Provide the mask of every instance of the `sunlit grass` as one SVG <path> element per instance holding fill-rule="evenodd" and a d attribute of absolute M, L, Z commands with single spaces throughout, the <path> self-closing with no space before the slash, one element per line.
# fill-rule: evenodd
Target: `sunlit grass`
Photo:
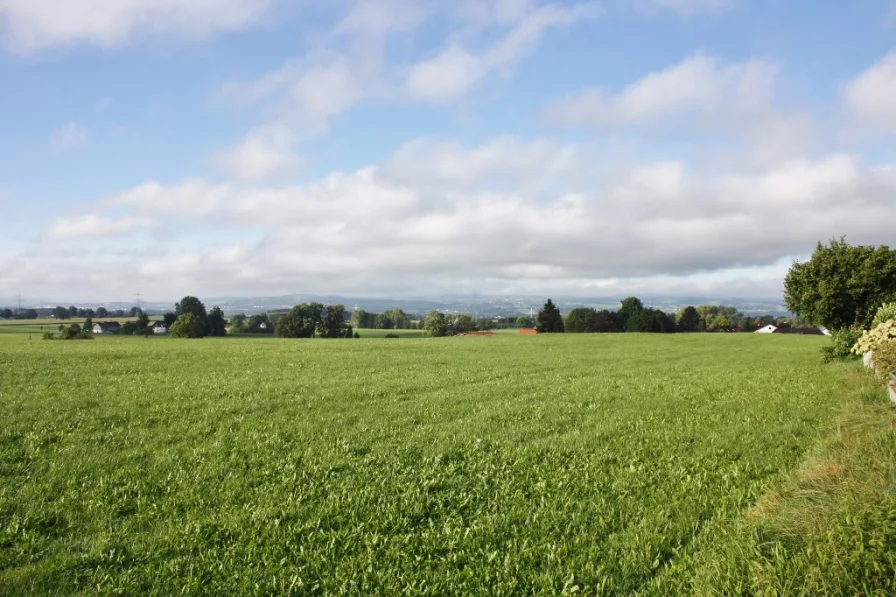
<path fill-rule="evenodd" d="M 705 526 L 745 513 L 773 478 L 797 465 L 825 431 L 839 402 L 837 372 L 819 364 L 817 338 L 740 335 L 643 336 L 639 335 L 503 336 L 389 341 L 242 339 L 176 340 L 124 338 L 79 342 L 0 340 L 0 593 L 413 594 L 551 594 L 575 588 L 586 594 L 628 594 L 647 587 L 674 560 L 687 553 Z"/>

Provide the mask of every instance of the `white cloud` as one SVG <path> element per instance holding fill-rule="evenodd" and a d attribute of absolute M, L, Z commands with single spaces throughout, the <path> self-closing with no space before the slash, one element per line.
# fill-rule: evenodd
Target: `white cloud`
<path fill-rule="evenodd" d="M 304 160 L 294 153 L 296 138 L 288 126 L 272 124 L 255 128 L 249 132 L 244 140 L 231 149 L 220 152 L 213 157 L 214 163 L 223 170 L 241 179 L 260 179 L 273 175 L 294 173 L 304 165 Z"/>
<path fill-rule="evenodd" d="M 775 66 L 756 60 L 721 66 L 714 57 L 696 56 L 659 72 L 654 72 L 631 84 L 614 96 L 599 88 L 593 88 L 569 95 L 548 107 L 545 114 L 549 120 L 562 124 L 613 127 L 662 124 L 667 118 L 693 115 L 719 122 L 754 116 L 768 110 L 771 105 L 776 72 Z"/>
<path fill-rule="evenodd" d="M 670 10 L 684 14 L 692 14 L 702 12 L 708 12 L 713 13 L 722 12 L 733 8 L 735 4 L 735 0 L 644 0 L 644 4 L 648 7 L 653 9 Z"/>
<path fill-rule="evenodd" d="M 896 133 L 896 50 L 887 55 L 847 84 L 844 90 L 844 100 L 861 127 L 876 132 Z"/>
<path fill-rule="evenodd" d="M 216 33 L 241 29 L 257 22 L 271 8 L 272 0 L 0 0 L 0 38 L 3 46 L 12 51 L 30 53 L 53 47 L 86 44 L 108 47 L 115 47 L 163 34 L 172 34 L 185 39 L 204 38 Z"/>
<path fill-rule="evenodd" d="M 70 122 L 51 134 L 50 145 L 51 150 L 57 152 L 61 152 L 76 148 L 85 145 L 89 139 L 89 133 L 74 122 Z"/>
<path fill-rule="evenodd" d="M 522 9 L 529 6 L 514 4 L 505 9 L 507 13 L 499 12 L 495 18 L 500 19 L 514 17 L 519 19 L 505 36 L 482 52 L 473 53 L 454 43 L 450 44 L 437 55 L 416 64 L 412 67 L 405 83 L 405 89 L 411 98 L 422 101 L 438 103 L 455 101 L 479 85 L 488 75 L 509 69 L 536 48 L 544 34 L 550 29 L 567 26 L 584 19 L 593 18 L 600 14 L 600 10 L 595 3 L 577 4 L 567 8 L 554 4 L 545 5 L 524 14 Z"/>
<path fill-rule="evenodd" d="M 310 185 L 245 187 L 190 181 L 174 185 L 147 183 L 108 200 L 109 205 L 128 213 L 116 222 L 99 219 L 54 224 L 46 238 L 65 238 L 60 231 L 72 227 L 109 233 L 149 226 L 149 219 L 190 223 L 177 231 L 184 241 L 171 240 L 166 250 L 128 260 L 128 266 L 169 296 L 189 291 L 209 293 L 269 292 L 435 293 L 449 290 L 461 280 L 478 280 L 477 285 L 509 292 L 595 289 L 602 284 L 638 286 L 633 280 L 661 277 L 669 288 L 695 276 L 741 268 L 767 267 L 811 250 L 815 243 L 845 234 L 855 243 L 886 243 L 891 236 L 892 198 L 896 192 L 896 166 L 870 169 L 853 156 L 834 154 L 818 160 L 795 159 L 761 171 L 735 168 L 726 171 L 702 170 L 675 160 L 630 164 L 589 181 L 569 183 L 570 173 L 603 156 L 548 142 L 498 138 L 473 148 L 428 138 L 408 144 L 380 166 L 331 175 Z M 254 235 L 260 240 L 236 244 L 202 242 L 200 251 L 190 240 L 223 230 Z M 545 184 L 521 184 L 519 179 L 549 181 Z"/>
<path fill-rule="evenodd" d="M 128 216 L 116 219 L 95 214 L 89 214 L 71 218 L 62 218 L 54 220 L 43 234 L 44 238 L 55 240 L 69 240 L 99 238 L 128 235 L 136 231 L 153 227 L 156 223 L 152 218 L 137 216 Z"/>

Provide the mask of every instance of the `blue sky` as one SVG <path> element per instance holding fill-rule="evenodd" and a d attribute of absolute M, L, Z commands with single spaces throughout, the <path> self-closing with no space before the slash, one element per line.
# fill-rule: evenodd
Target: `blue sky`
<path fill-rule="evenodd" d="M 896 1 L 880 0 L 798 2 L 781 0 L 554 0 L 341 0 L 325 3 L 266 0 L 0 0 L 0 301 L 18 295 L 55 301 L 125 300 L 139 290 L 149 300 L 171 300 L 188 293 L 201 296 L 318 293 L 403 296 L 464 292 L 609 296 L 631 293 L 779 297 L 782 278 L 793 258 L 805 258 L 818 242 L 845 235 L 856 244 L 892 243 L 896 201 Z"/>

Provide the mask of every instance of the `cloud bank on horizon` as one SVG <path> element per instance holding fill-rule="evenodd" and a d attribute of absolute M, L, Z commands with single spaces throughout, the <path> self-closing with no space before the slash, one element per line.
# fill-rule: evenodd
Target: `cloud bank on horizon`
<path fill-rule="evenodd" d="M 272 0 L 0 0 L 0 129 L 5 141 L 0 150 L 0 296 L 26 295 L 67 300 L 117 300 L 140 291 L 151 301 L 183 296 L 287 294 L 426 295 L 463 292 L 608 296 L 630 292 L 777 297 L 791 260 L 809 255 L 817 242 L 844 235 L 855 244 L 892 244 L 896 207 L 896 28 L 892 2 L 796 4 L 746 0 L 648 0 L 592 2 L 585 0 L 341 0 L 323 5 Z"/>

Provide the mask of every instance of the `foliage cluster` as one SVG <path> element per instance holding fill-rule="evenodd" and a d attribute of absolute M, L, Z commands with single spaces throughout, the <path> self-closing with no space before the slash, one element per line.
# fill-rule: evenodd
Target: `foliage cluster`
<path fill-rule="evenodd" d="M 888 320 L 879 324 L 873 329 L 864 331 L 853 347 L 852 352 L 857 355 L 863 355 L 869 352 L 876 352 L 880 346 L 888 342 L 896 340 L 896 320 Z"/>
<path fill-rule="evenodd" d="M 830 247 L 819 242 L 810 260 L 804 263 L 794 263 L 785 279 L 785 302 L 789 310 L 802 316 L 817 325 L 823 325 L 833 330 L 854 327 L 868 328 L 879 306 L 896 299 L 896 251 L 886 246 L 852 246 L 844 239 L 830 241 Z"/>
<path fill-rule="evenodd" d="M 847 360 L 855 358 L 855 354 L 852 350 L 862 334 L 861 330 L 852 328 L 834 329 L 828 342 L 821 346 L 822 358 L 824 362 L 831 362 L 837 360 Z"/>
<path fill-rule="evenodd" d="M 880 324 L 890 320 L 896 320 L 896 302 L 892 302 L 888 303 L 884 303 L 879 309 L 878 307 L 870 328 L 875 328 Z"/>

